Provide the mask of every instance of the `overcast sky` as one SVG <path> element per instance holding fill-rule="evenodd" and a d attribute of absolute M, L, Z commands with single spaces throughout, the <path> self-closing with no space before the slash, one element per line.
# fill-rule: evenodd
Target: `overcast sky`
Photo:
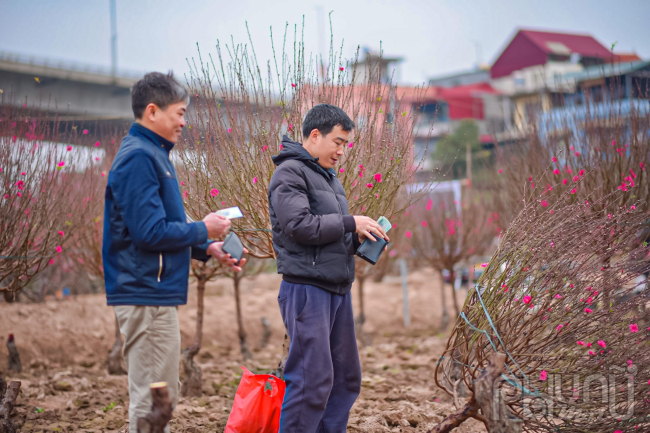
<path fill-rule="evenodd" d="M 215 40 L 247 42 L 246 25 L 247 20 L 259 61 L 271 58 L 270 30 L 272 26 L 278 45 L 287 22 L 292 26 L 305 20 L 304 38 L 309 52 L 320 53 L 322 36 L 329 47 L 329 25 L 326 17 L 331 10 L 336 49 L 344 39 L 344 56 L 351 57 L 358 45 L 377 50 L 382 42 L 385 55 L 405 57 L 398 71 L 402 84 L 418 84 L 430 77 L 471 68 L 478 62 L 492 63 L 518 28 L 546 29 L 590 33 L 607 47 L 617 41 L 616 51 L 636 51 L 643 59 L 650 59 L 650 0 L 424 0 L 420 1 L 366 0 L 285 0 L 281 1 L 255 0 L 217 1 L 211 0 L 117 0 L 118 67 L 135 71 L 170 70 L 182 74 L 188 70 L 186 58 L 195 56 L 197 41 L 203 52 L 215 52 Z M 110 66 L 110 27 L 109 0 L 0 0 L 0 51 Z"/>

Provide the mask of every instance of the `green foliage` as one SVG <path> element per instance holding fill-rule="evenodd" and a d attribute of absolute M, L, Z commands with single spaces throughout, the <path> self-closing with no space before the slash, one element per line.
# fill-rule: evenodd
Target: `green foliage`
<path fill-rule="evenodd" d="M 478 127 L 473 120 L 463 120 L 453 133 L 437 142 L 435 150 L 432 155 L 433 160 L 452 166 L 452 171 L 454 178 L 467 174 L 466 153 L 468 144 L 474 162 L 475 157 L 483 150 L 479 138 L 479 131 Z"/>

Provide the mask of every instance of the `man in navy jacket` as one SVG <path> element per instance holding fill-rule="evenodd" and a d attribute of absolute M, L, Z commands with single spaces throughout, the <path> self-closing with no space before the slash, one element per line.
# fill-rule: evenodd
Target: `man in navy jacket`
<path fill-rule="evenodd" d="M 213 256 L 222 264 L 240 271 L 245 259 L 236 267 L 236 261 L 222 251 L 222 243 L 208 240 L 221 237 L 230 230 L 230 221 L 211 212 L 201 221 L 188 223 L 175 170 L 169 155 L 185 126 L 184 116 L 189 99 L 187 91 L 169 74 L 154 73 L 148 74 L 134 85 L 132 92 L 132 107 L 136 119 L 122 143 L 111 168 L 106 189 L 102 256 L 108 305 L 114 306 L 121 332 L 125 337 L 124 356 L 128 372 L 130 404 L 129 408 L 130 430 L 135 431 L 138 419 L 150 412 L 151 402 L 149 384 L 166 381 L 174 407 L 178 398 L 180 335 L 176 307 L 187 303 L 188 277 L 191 258 L 206 261 Z"/>

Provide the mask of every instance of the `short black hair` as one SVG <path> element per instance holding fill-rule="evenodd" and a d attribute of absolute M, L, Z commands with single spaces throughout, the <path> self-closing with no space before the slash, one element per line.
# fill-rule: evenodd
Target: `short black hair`
<path fill-rule="evenodd" d="M 317 129 L 324 136 L 330 133 L 337 124 L 345 131 L 351 131 L 356 125 L 345 112 L 339 107 L 329 104 L 322 103 L 315 106 L 308 112 L 304 119 L 302 128 L 303 140 L 309 136 L 312 130 Z"/>
<path fill-rule="evenodd" d="M 189 104 L 189 96 L 187 91 L 174 77 L 171 71 L 167 74 L 156 72 L 147 73 L 142 79 L 135 83 L 132 90 L 132 110 L 136 119 L 141 119 L 147 106 L 152 103 L 164 110 L 168 106 L 183 101 Z"/>

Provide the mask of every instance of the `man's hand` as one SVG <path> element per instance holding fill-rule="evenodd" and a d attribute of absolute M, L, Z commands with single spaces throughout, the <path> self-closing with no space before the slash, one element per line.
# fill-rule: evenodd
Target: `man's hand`
<path fill-rule="evenodd" d="M 222 248 L 223 242 L 214 242 L 209 245 L 207 250 L 207 254 L 217 259 L 221 265 L 230 267 L 233 271 L 237 272 L 241 272 L 243 266 L 246 262 L 245 258 L 241 259 L 239 264 L 236 266 L 237 260 L 233 258 L 231 258 L 230 254 L 223 252 Z M 248 249 L 244 248 L 244 254 L 248 253 Z"/>
<path fill-rule="evenodd" d="M 359 235 L 359 242 L 363 241 L 364 238 L 368 238 L 376 242 L 376 239 L 370 234 L 373 233 L 379 237 L 384 239 L 389 242 L 390 240 L 380 225 L 376 221 L 369 217 L 356 215 L 352 217 L 355 219 L 356 227 L 356 231 Z"/>
<path fill-rule="evenodd" d="M 230 220 L 227 219 L 214 213 L 209 213 L 211 214 L 206 215 L 203 221 L 205 224 L 208 231 L 208 238 L 219 238 L 226 234 L 230 230 L 231 224 Z"/>

